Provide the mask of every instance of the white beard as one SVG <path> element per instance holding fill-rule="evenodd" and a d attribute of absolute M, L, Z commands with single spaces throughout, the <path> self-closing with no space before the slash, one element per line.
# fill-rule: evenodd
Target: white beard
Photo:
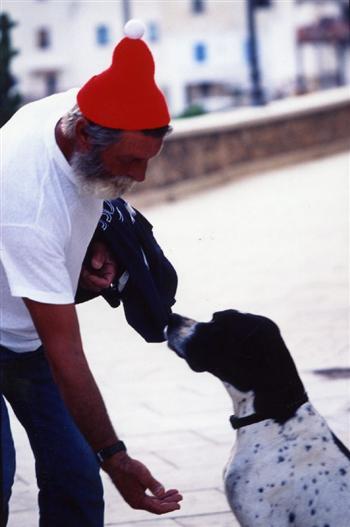
<path fill-rule="evenodd" d="M 118 176 L 114 178 L 110 178 L 110 181 L 105 179 L 97 180 L 90 180 L 83 174 L 75 172 L 77 180 L 79 192 L 82 195 L 89 195 L 99 199 L 105 200 L 118 198 L 131 189 L 135 183 L 130 177 L 124 176 Z"/>
<path fill-rule="evenodd" d="M 118 198 L 133 187 L 135 183 L 133 179 L 127 176 L 120 175 L 116 176 L 109 173 L 102 165 L 100 159 L 99 152 L 95 150 L 87 154 L 74 153 L 71 160 L 71 165 L 76 178 L 79 191 L 81 195 L 91 195 L 96 198 L 104 200 Z"/>

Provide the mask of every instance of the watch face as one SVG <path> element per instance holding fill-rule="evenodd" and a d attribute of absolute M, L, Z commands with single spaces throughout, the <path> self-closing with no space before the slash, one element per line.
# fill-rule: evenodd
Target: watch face
<path fill-rule="evenodd" d="M 98 460 L 101 464 L 104 460 L 103 455 L 99 452 L 98 451 L 96 455 Z"/>
<path fill-rule="evenodd" d="M 102 463 L 106 460 L 113 456 L 115 454 L 122 451 L 126 451 L 126 447 L 123 441 L 119 441 L 113 445 L 110 446 L 102 449 L 96 453 L 97 458 L 100 463 Z"/>

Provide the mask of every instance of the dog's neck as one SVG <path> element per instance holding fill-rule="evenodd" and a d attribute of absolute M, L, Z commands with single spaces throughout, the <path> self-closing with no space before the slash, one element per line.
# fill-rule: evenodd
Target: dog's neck
<path fill-rule="evenodd" d="M 254 392 L 252 391 L 246 392 L 242 392 L 233 387 L 231 384 L 225 382 L 223 383 L 231 398 L 233 403 L 234 412 L 235 416 L 241 418 L 255 413 L 254 404 Z"/>
<path fill-rule="evenodd" d="M 270 430 L 269 435 L 271 437 L 271 429 L 275 429 L 275 433 L 280 434 L 282 427 L 284 430 L 284 425 L 299 412 L 300 408 L 308 402 L 308 398 L 303 388 L 299 398 L 290 401 L 290 404 L 286 404 L 285 409 L 281 408 L 281 418 L 276 418 L 266 409 L 263 414 L 256 413 L 255 404 L 255 399 L 256 395 L 254 391 L 242 392 L 237 389 L 229 383 L 223 383 L 233 402 L 234 414 L 230 419 L 232 426 L 237 430 L 238 438 L 242 435 L 246 435 L 245 431 L 248 429 L 252 432 L 248 436 L 264 433 L 267 426 Z M 310 407 L 312 406 L 308 403 Z"/>

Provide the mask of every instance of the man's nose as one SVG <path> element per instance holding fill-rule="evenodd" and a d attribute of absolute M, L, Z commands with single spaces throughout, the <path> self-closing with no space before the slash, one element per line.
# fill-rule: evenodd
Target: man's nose
<path fill-rule="evenodd" d="M 131 167 L 128 171 L 128 176 L 134 180 L 138 182 L 140 182 L 144 181 L 146 176 L 147 164 L 143 165 Z"/>

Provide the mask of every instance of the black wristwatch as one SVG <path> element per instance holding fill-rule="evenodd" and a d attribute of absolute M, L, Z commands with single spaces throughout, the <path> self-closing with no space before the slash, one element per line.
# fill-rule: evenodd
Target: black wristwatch
<path fill-rule="evenodd" d="M 123 441 L 120 440 L 115 443 L 96 452 L 96 455 L 99 462 L 101 464 L 115 454 L 119 452 L 123 451 L 125 452 L 127 450 L 125 445 Z"/>

